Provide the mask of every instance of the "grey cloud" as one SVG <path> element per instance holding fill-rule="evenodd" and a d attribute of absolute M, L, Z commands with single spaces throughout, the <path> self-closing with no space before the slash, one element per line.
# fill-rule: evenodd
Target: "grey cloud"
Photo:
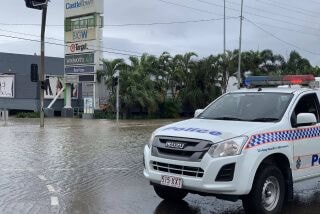
<path fill-rule="evenodd" d="M 105 27 L 104 32 L 104 47 L 144 52 L 159 55 L 164 51 L 168 51 L 173 54 L 194 51 L 200 56 L 221 53 L 223 40 L 222 21 L 214 21 L 202 23 L 149 26 Z M 320 4 L 310 2 L 295 0 L 288 2 L 277 0 L 245 0 L 244 11 L 244 16 L 257 23 L 262 27 L 282 39 L 305 49 L 317 52 L 320 45 L 318 37 L 307 35 L 311 32 L 320 35 L 320 17 L 319 12 Z M 107 0 L 105 4 L 105 24 L 139 23 L 162 22 L 217 18 L 222 16 L 215 15 L 223 12 L 221 7 L 204 4 L 196 0 L 165 0 L 212 12 L 215 14 L 209 14 L 164 3 L 158 0 Z M 255 27 L 248 22 L 244 22 L 243 41 L 243 50 L 254 50 L 267 48 L 286 56 L 292 50 L 297 49 L 302 56 L 307 58 L 315 65 L 320 63 L 319 55 L 311 54 L 290 46 L 276 39 Z M 41 12 L 25 8 L 24 2 L 20 0 L 12 0 L 1 6 L 0 23 L 40 23 Z M 31 54 L 38 51 L 39 44 L 32 42 L 25 42 L 0 38 L 0 51 Z M 64 25 L 63 17 L 64 11 L 63 0 L 52 0 L 49 5 L 48 16 L 48 24 L 55 24 Z M 238 48 L 239 28 L 239 19 L 229 19 L 227 23 L 227 49 L 232 50 Z M 27 33 L 39 34 L 39 26 L 32 27 L 24 26 L 0 26 L 2 28 Z M 63 27 L 47 27 L 47 36 L 63 38 Z M 63 47 L 47 45 L 47 55 L 63 57 Z M 256 16 L 248 13 L 252 13 L 302 25 L 302 27 L 283 23 Z M 281 27 L 304 31 L 305 33 L 292 32 L 262 24 L 275 25 Z M 278 6 L 285 5 L 298 12 L 294 12 L 270 5 L 278 2 Z M 227 16 L 239 16 L 239 12 L 227 9 Z M 249 7 L 255 7 L 270 12 L 266 13 L 254 10 Z M 240 9 L 238 5 L 227 3 L 228 7 Z M 104 57 L 121 57 L 106 52 Z M 283 16 L 293 16 L 302 21 L 288 19 Z M 222 5 L 223 0 L 211 2 Z M 227 0 L 227 2 L 239 3 L 241 1 Z M 310 30 L 310 26 L 319 30 Z M 283 14 L 278 16 L 272 14 L 274 13 Z"/>

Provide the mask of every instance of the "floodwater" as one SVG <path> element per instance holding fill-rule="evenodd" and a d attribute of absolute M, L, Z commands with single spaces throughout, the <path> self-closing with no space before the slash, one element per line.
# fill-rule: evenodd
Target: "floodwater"
<path fill-rule="evenodd" d="M 118 127 L 114 121 L 104 120 L 56 119 L 47 119 L 45 128 L 39 128 L 38 120 L 30 119 L 18 119 L 10 118 L 6 126 L 0 120 L 0 213 L 64 213 L 79 214 L 98 213 L 117 214 L 121 213 L 138 214 L 174 214 L 231 213 L 236 214 L 244 212 L 240 201 L 234 203 L 220 200 L 213 197 L 205 197 L 189 194 L 184 201 L 177 203 L 163 201 L 155 195 L 152 188 L 142 174 L 143 166 L 142 162 L 143 148 L 153 130 L 165 124 L 174 122 L 170 120 L 122 121 Z M 320 185 L 317 179 L 295 185 L 295 194 L 294 201 L 286 205 L 284 213 L 320 213 Z"/>

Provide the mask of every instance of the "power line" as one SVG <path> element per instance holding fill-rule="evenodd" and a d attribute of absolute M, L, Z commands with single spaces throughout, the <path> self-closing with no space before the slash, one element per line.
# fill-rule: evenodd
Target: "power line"
<path fill-rule="evenodd" d="M 103 26 L 108 27 L 117 27 L 136 26 L 146 26 L 161 25 L 165 25 L 184 24 L 193 23 L 208 22 L 215 21 L 223 19 L 224 18 L 211 18 L 209 19 L 203 19 L 193 20 L 179 21 L 163 22 L 159 22 L 141 23 L 134 23 L 116 24 L 106 24 Z M 40 24 L 28 23 L 0 23 L 0 25 L 7 26 L 40 26 Z M 45 26 L 52 27 L 63 27 L 66 25 L 50 24 L 49 24 Z M 235 17 L 229 16 L 228 19 L 237 18 L 239 17 Z"/>
<path fill-rule="evenodd" d="M 214 21 L 221 20 L 224 18 L 214 18 L 210 19 L 203 19 L 195 20 L 179 21 L 165 22 L 161 22 L 143 23 L 135 23 L 123 24 L 105 25 L 106 26 L 114 26 L 118 27 L 125 26 L 144 26 L 161 25 L 166 25 L 179 24 L 194 23 L 205 22 L 209 22 Z M 227 18 L 230 19 L 239 18 L 237 17 L 231 17 L 231 16 Z M 158 1 L 162 1 L 164 0 L 160 0 Z"/>
<path fill-rule="evenodd" d="M 163 24 L 167 24 L 172 23 L 170 24 L 177 23 L 191 23 L 208 22 L 222 20 L 224 19 L 222 18 L 213 18 L 209 19 L 204 19 L 194 20 L 184 21 L 168 22 L 146 23 L 142 25 L 146 25 Z M 91 46 L 93 47 L 107 49 L 115 51 L 125 52 L 130 53 L 138 54 L 142 55 L 143 53 L 135 51 L 118 49 L 106 47 Z M 39 38 L 38 37 L 40 36 L 33 34 L 25 33 L 3 29 L 0 28 L 0 31 L 11 33 L 15 33 L 17 34 L 35 37 Z M 46 37 L 46 39 L 57 41 L 61 41 L 64 42 L 64 40 L 63 39 L 59 39 L 52 37 Z M 239 17 L 229 17 L 225 19 L 234 19 Z M 26 25 L 24 24 L 15 24 L 18 25 Z M 5 23 L 0 23 L 0 25 L 3 24 Z M 10 24 L 4 24 L 7 25 L 12 25 Z M 125 24 L 128 25 L 130 24 Z M 137 24 L 132 24 L 135 25 Z"/>
<path fill-rule="evenodd" d="M 287 21 L 281 19 L 273 18 L 271 17 L 258 14 L 248 11 L 245 13 L 251 15 L 258 17 L 272 20 L 285 23 L 288 24 L 294 25 L 306 28 L 309 28 L 315 30 L 319 30 L 319 29 L 303 25 L 302 25 L 295 23 Z M 221 7 L 223 8 L 225 6 L 214 3 L 202 0 L 193 0 L 196 1 L 207 4 L 207 5 L 211 5 Z M 285 15 L 281 15 L 276 13 L 271 12 L 267 12 L 271 14 L 272 14 L 285 17 L 292 19 L 299 20 L 297 21 L 305 22 L 304 20 L 298 19 L 297 18 Z M 233 8 L 229 7 L 225 7 L 228 9 L 239 12 L 241 10 Z M 307 21 L 310 22 L 311 22 L 315 24 L 320 24 L 317 22 Z M 264 12 L 266 12 L 265 9 Z"/>
<path fill-rule="evenodd" d="M 273 12 L 257 8 L 249 6 L 246 6 L 246 8 L 250 8 L 262 12 L 275 15 L 280 16 L 291 19 L 303 22 L 305 22 L 305 20 L 302 20 L 295 17 L 286 15 Z M 209 5 L 211 5 L 221 7 L 223 8 L 225 6 L 218 4 L 202 0 L 193 0 L 196 1 Z M 230 7 L 225 7 L 228 9 L 235 11 L 239 11 L 239 9 L 232 8 Z M 318 24 L 318 22 L 316 22 L 308 21 L 312 23 Z M 231 2 L 227 1 L 232 4 L 234 2 Z M 237 3 L 237 5 L 241 5 L 239 4 Z M 250 15 L 250 12 L 249 13 Z"/>
<path fill-rule="evenodd" d="M 259 24 L 265 26 L 269 26 L 269 27 L 281 29 L 287 31 L 301 33 L 301 34 L 314 36 L 318 38 L 320 37 L 320 34 L 312 33 L 307 32 L 302 30 L 293 29 L 280 26 L 272 25 L 264 23 L 258 22 L 254 22 L 257 24 Z"/>
<path fill-rule="evenodd" d="M 137 54 L 141 54 L 142 56 L 142 53 L 140 52 L 132 51 L 128 50 L 124 50 L 112 48 L 102 47 L 104 46 L 98 46 L 90 45 L 91 47 L 98 48 L 108 49 L 110 50 L 124 52 Z M 35 37 L 39 38 L 39 35 L 25 33 L 14 31 L 13 31 L 2 29 L 0 27 L 0 31 L 11 33 L 13 33 L 23 35 Z M 46 39 L 57 41 L 61 41 L 64 42 L 64 40 L 63 39 L 59 39 L 51 37 L 46 37 Z"/>
<path fill-rule="evenodd" d="M 287 40 L 282 39 L 274 34 L 266 30 L 254 22 L 246 18 L 243 19 L 247 21 L 262 31 L 276 39 L 288 45 L 303 51 L 308 53 L 316 55 L 320 55 L 320 53 L 308 50 L 300 47 L 292 43 L 285 41 Z"/>
<path fill-rule="evenodd" d="M 36 42 L 40 43 L 42 41 L 38 40 L 32 39 L 20 37 L 7 35 L 3 34 L 0 34 L 0 37 L 10 38 L 22 40 L 27 41 Z M 141 55 L 137 55 L 124 53 L 112 51 L 102 50 L 95 50 L 96 51 L 104 52 L 106 53 L 110 53 L 118 55 L 131 56 L 141 57 Z M 59 46 L 66 47 L 71 47 L 69 46 L 64 44 L 52 42 L 45 41 L 46 44 Z M 95 49 L 89 49 L 91 50 L 95 51 L 93 50 Z"/>
<path fill-rule="evenodd" d="M 292 18 L 296 19 L 296 17 L 289 16 L 273 12 L 270 12 L 270 11 L 255 7 L 249 6 L 251 5 L 246 5 L 246 8 L 248 8 L 259 11 L 267 13 L 276 15 L 286 17 L 288 18 Z M 228 3 L 231 4 L 240 6 L 240 4 L 236 2 L 229 1 L 227 0 Z M 309 16 L 313 18 L 320 18 L 315 16 L 316 15 L 306 14 L 301 14 L 304 15 Z M 295 13 L 296 15 L 296 12 Z"/>
<path fill-rule="evenodd" d="M 196 11 L 205 13 L 209 14 L 213 14 L 221 16 L 223 16 L 223 14 L 213 13 L 215 12 L 210 11 L 197 8 L 188 6 L 181 4 L 167 1 L 163 0 L 158 0 L 158 1 L 168 4 L 178 6 L 184 8 L 190 9 Z"/>
<path fill-rule="evenodd" d="M 273 6 L 274 7 L 283 9 L 287 11 L 289 10 L 290 11 L 297 13 L 297 12 L 304 15 L 310 16 L 314 18 L 316 17 L 313 15 L 311 15 L 311 13 L 314 14 L 315 12 L 313 11 L 300 8 L 296 7 L 292 5 L 288 5 L 278 2 L 272 0 L 268 0 L 267 2 L 263 0 L 258 0 L 258 2 Z"/>

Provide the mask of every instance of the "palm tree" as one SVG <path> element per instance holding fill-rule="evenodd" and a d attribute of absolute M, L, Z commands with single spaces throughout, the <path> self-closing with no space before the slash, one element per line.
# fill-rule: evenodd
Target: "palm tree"
<path fill-rule="evenodd" d="M 219 74 L 218 70 L 213 66 L 218 58 L 211 56 L 210 57 L 199 60 L 190 71 L 187 77 L 188 79 L 186 86 L 182 88 L 180 96 L 183 102 L 184 106 L 189 106 L 189 110 L 193 111 L 198 108 L 203 108 L 208 104 L 215 98 L 220 95 L 217 84 L 218 80 Z"/>
<path fill-rule="evenodd" d="M 142 58 L 134 57 L 129 57 L 130 65 L 128 65 L 126 70 L 122 71 L 120 82 L 121 86 L 120 94 L 122 99 L 122 105 L 121 105 L 123 112 L 127 115 L 131 110 L 138 107 L 140 112 L 146 110 L 148 114 L 154 113 L 158 109 L 159 93 L 155 90 L 153 78 L 152 78 L 157 71 L 157 58 L 151 55 L 143 54 Z"/>

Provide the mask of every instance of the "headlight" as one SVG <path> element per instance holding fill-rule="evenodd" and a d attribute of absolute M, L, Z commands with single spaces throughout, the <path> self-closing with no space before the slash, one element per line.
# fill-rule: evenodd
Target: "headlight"
<path fill-rule="evenodd" d="M 151 147 L 155 137 L 155 133 L 152 133 L 152 134 L 147 144 L 150 149 Z"/>
<path fill-rule="evenodd" d="M 246 142 L 247 142 L 248 138 L 249 137 L 243 136 L 239 137 L 238 137 L 231 139 L 212 145 L 208 152 L 209 155 L 214 158 L 230 156 L 232 156 L 240 154 L 243 147 Z"/>

